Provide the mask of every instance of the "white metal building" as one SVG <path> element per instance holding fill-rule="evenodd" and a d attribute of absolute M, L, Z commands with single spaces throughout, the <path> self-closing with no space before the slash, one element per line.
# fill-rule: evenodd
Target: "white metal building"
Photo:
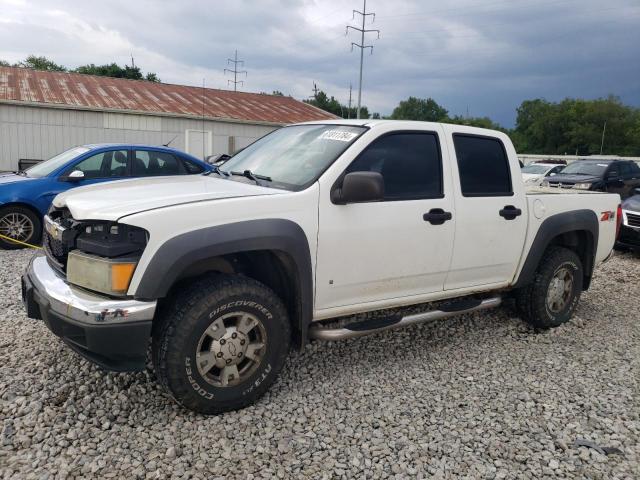
<path fill-rule="evenodd" d="M 199 158 L 214 154 L 234 152 L 281 125 L 304 121 L 337 118 L 331 114 L 289 97 L 231 91 L 68 73 L 37 71 L 23 68 L 0 67 L 0 171 L 17 169 L 20 160 L 44 160 L 70 147 L 83 144 L 112 142 L 160 145 L 171 141 L 171 146 L 185 151 Z"/>

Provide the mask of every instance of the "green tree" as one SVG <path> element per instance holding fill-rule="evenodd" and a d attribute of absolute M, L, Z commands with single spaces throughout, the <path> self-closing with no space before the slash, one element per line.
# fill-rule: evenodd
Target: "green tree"
<path fill-rule="evenodd" d="M 126 65 L 123 68 L 115 63 L 100 65 L 91 64 L 80 66 L 73 71 L 77 73 L 101 76 L 139 80 L 145 79 L 154 82 L 160 82 L 160 81 L 156 73 L 147 73 L 145 77 L 139 67 L 134 67 Z"/>
<path fill-rule="evenodd" d="M 37 70 L 52 71 L 64 72 L 67 71 L 66 67 L 59 65 L 43 56 L 29 55 L 25 60 L 14 65 L 15 66 L 30 68 Z"/>
<path fill-rule="evenodd" d="M 636 127 L 640 113 L 639 109 L 624 105 L 616 96 L 592 100 L 585 100 L 568 98 L 556 103 L 552 103 L 542 99 L 524 101 L 517 110 L 516 125 L 512 137 L 518 151 L 529 153 L 591 155 L 600 153 L 603 129 L 606 121 L 606 129 L 603 147 L 603 154 L 632 155 L 640 155 L 640 141 L 638 137 Z"/>
<path fill-rule="evenodd" d="M 350 110 L 348 106 L 341 104 L 334 96 L 329 97 L 325 92 L 320 90 L 312 99 L 304 100 L 304 102 L 315 106 L 321 109 L 334 114 L 335 115 L 345 118 L 356 118 L 357 114 L 357 108 L 353 106 Z M 369 112 L 367 106 L 361 106 L 361 118 L 369 118 Z"/>
<path fill-rule="evenodd" d="M 0 66 L 4 67 L 8 67 L 12 65 L 8 62 L 3 60 L 0 60 Z"/>
<path fill-rule="evenodd" d="M 411 96 L 406 100 L 401 101 L 397 107 L 393 111 L 390 117 L 391 119 L 404 120 L 435 121 L 442 121 L 448 118 L 448 111 L 431 98 L 423 99 Z"/>
<path fill-rule="evenodd" d="M 161 81 L 158 77 L 156 73 L 150 73 L 147 73 L 145 77 L 145 80 L 152 82 L 161 83 Z"/>
<path fill-rule="evenodd" d="M 493 121 L 488 117 L 465 117 L 457 115 L 456 116 L 447 118 L 442 121 L 448 123 L 464 125 L 472 126 L 482 128 L 497 130 L 507 132 L 508 130 L 503 127 L 499 124 Z"/>

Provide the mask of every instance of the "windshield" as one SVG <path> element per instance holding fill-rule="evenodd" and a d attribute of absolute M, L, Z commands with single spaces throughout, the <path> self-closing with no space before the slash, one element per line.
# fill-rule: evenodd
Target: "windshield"
<path fill-rule="evenodd" d="M 220 169 L 225 172 L 243 172 L 249 170 L 253 175 L 267 177 L 271 180 L 265 185 L 292 190 L 299 190 L 305 188 L 317 179 L 321 173 L 337 159 L 366 129 L 366 127 L 337 125 L 296 125 L 279 129 L 263 137 L 229 159 Z"/>
<path fill-rule="evenodd" d="M 529 174 L 545 174 L 551 167 L 543 165 L 542 165 L 531 164 L 526 166 L 521 169 L 522 173 Z"/>
<path fill-rule="evenodd" d="M 69 161 L 76 157 L 89 151 L 89 148 L 83 147 L 74 147 L 51 158 L 35 165 L 29 168 L 25 171 L 28 176 L 37 178 L 47 176 L 60 167 L 64 165 Z"/>
<path fill-rule="evenodd" d="M 582 161 L 578 160 L 564 168 L 560 174 L 588 175 L 597 176 L 602 176 L 609 165 L 606 163 L 601 163 L 590 161 Z"/>

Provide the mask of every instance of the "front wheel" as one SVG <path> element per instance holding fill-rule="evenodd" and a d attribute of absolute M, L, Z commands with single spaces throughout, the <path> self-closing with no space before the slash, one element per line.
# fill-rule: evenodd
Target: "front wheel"
<path fill-rule="evenodd" d="M 274 381 L 284 364 L 290 345 L 290 326 L 285 307 L 275 293 L 262 284 L 250 279 L 233 275 L 215 275 L 190 284 L 161 312 L 158 325 L 153 336 L 153 355 L 154 367 L 160 382 L 172 397 L 185 407 L 200 413 L 213 414 L 245 407 L 259 398 Z"/>
<path fill-rule="evenodd" d="M 0 248 L 7 249 L 17 249 L 24 248 L 28 244 L 38 244 L 41 239 L 42 224 L 38 215 L 29 209 L 21 206 L 9 206 L 0 209 L 0 242 Z"/>
<path fill-rule="evenodd" d="M 581 294 L 583 282 L 583 267 L 580 259 L 576 253 L 566 248 L 553 246 L 547 250 L 539 265 L 532 283 L 516 292 L 516 301 L 519 312 L 523 319 L 536 328 L 549 328 L 556 327 L 566 322 L 573 316 Z"/>

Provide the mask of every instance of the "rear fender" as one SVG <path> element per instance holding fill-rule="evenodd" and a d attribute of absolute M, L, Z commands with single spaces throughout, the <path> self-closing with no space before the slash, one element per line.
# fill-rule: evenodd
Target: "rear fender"
<path fill-rule="evenodd" d="M 595 257 L 599 233 L 599 225 L 597 215 L 591 210 L 586 209 L 556 214 L 544 220 L 540 226 L 516 282 L 512 287 L 519 288 L 532 282 L 539 264 L 547 248 L 563 235 L 573 232 L 585 232 L 586 245 L 579 245 L 579 253 L 584 269 L 583 289 L 587 290 L 589 288 L 595 262 Z"/>

